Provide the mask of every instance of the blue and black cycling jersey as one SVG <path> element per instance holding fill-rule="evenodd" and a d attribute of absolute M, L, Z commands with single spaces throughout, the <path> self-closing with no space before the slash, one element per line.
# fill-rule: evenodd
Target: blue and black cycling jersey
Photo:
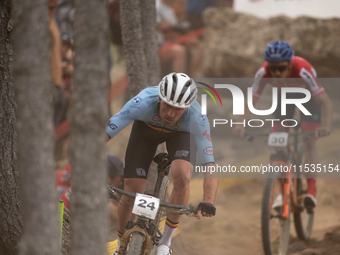
<path fill-rule="evenodd" d="M 210 125 L 207 116 L 201 114 L 201 107 L 197 101 L 185 111 L 178 121 L 173 126 L 165 126 L 162 122 L 158 114 L 158 109 L 159 105 L 158 100 L 159 99 L 158 92 L 158 86 L 153 86 L 143 90 L 136 96 L 126 103 L 120 112 L 111 117 L 107 124 L 106 131 L 110 138 L 114 137 L 118 133 L 131 122 L 135 120 L 144 121 L 149 127 L 164 133 L 171 132 L 187 132 L 194 135 L 201 164 L 212 163 L 214 162 L 212 142 L 210 136 Z"/>

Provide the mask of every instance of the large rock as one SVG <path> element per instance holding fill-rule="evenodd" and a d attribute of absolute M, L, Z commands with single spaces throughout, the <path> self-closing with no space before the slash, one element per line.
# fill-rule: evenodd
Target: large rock
<path fill-rule="evenodd" d="M 263 51 L 268 43 L 275 40 L 285 40 L 291 44 L 297 56 L 300 56 L 308 60 L 315 68 L 319 77 L 340 77 L 340 19 L 318 19 L 307 17 L 301 17 L 294 19 L 284 16 L 280 16 L 268 19 L 262 19 L 251 15 L 235 12 L 231 9 L 209 8 L 204 12 L 204 19 L 206 26 L 205 43 L 206 43 L 203 67 L 203 72 L 206 77 L 232 77 L 236 78 L 245 77 L 254 77 L 254 75 L 263 62 Z"/>

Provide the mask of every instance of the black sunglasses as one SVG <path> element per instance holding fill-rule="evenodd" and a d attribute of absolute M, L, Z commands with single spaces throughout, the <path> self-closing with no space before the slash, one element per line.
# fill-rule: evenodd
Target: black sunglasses
<path fill-rule="evenodd" d="M 272 65 L 268 65 L 268 67 L 269 71 L 274 72 L 277 70 L 280 72 L 283 72 L 287 70 L 289 66 L 289 64 L 285 65 L 276 66 Z"/>

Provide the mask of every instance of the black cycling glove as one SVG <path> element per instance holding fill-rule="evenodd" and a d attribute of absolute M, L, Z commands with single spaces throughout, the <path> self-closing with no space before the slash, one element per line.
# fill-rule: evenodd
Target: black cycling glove
<path fill-rule="evenodd" d="M 216 210 L 215 206 L 210 203 L 201 202 L 198 206 L 198 210 L 201 210 L 199 211 L 204 212 L 208 214 L 212 214 L 214 216 L 216 212 Z"/>

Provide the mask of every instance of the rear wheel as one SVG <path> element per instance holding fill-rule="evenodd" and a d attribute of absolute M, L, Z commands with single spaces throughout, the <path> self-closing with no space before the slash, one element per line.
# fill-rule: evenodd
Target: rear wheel
<path fill-rule="evenodd" d="M 306 209 L 304 207 L 303 211 L 296 213 L 294 213 L 294 223 L 296 232 L 298 236 L 301 240 L 308 240 L 310 237 L 312 230 L 314 217 L 314 213 L 308 213 Z M 305 193 L 306 193 L 307 185 L 306 179 L 302 179 L 300 178 L 296 180 L 297 182 L 297 194 L 298 198 L 302 198 Z M 303 203 L 302 199 L 301 199 L 300 203 Z"/>
<path fill-rule="evenodd" d="M 280 176 L 274 174 L 269 176 L 266 180 L 263 193 L 261 220 L 262 239 L 264 252 L 267 255 L 286 254 L 288 246 L 289 241 L 290 225 L 290 212 L 287 219 L 283 219 L 283 208 L 282 203 L 280 207 L 280 200 L 282 201 L 283 187 L 285 178 L 276 178 Z"/>
<path fill-rule="evenodd" d="M 296 180 L 297 182 L 297 187 L 296 189 L 298 201 L 300 205 L 301 208 L 305 208 L 300 212 L 298 212 L 294 213 L 294 223 L 296 232 L 300 240 L 308 240 L 310 237 L 312 230 L 314 218 L 314 213 L 307 213 L 307 211 L 303 204 L 303 197 L 306 193 L 307 187 L 307 182 L 306 178 L 303 178 L 299 172 Z M 298 159 L 297 166 L 303 165 L 304 161 L 304 148 L 302 143 L 300 143 L 298 149 Z"/>

